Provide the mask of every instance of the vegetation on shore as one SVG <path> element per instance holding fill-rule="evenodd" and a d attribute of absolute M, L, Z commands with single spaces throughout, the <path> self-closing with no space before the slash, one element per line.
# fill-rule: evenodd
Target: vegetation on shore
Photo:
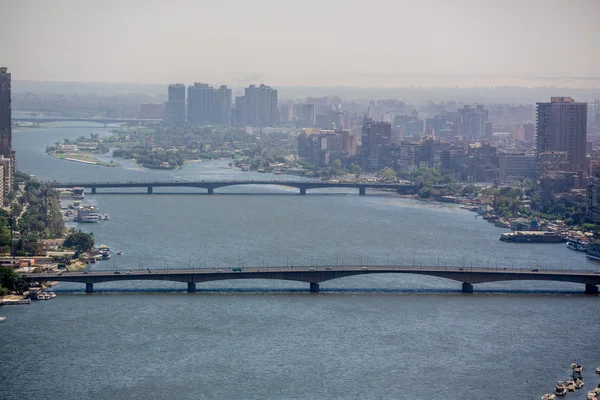
<path fill-rule="evenodd" d="M 83 232 L 80 230 L 76 230 L 73 228 L 66 237 L 63 244 L 64 248 L 75 249 L 75 258 L 84 253 L 91 251 L 95 243 L 93 233 L 88 234 Z"/>
<path fill-rule="evenodd" d="M 12 191 L 9 200 L 10 211 L 0 211 L 0 250 L 5 254 L 11 254 L 11 231 L 13 236 L 12 247 L 12 255 L 17 256 L 31 256 L 43 253 L 43 247 L 39 240 L 44 239 L 50 239 L 61 238 L 66 231 L 60 210 L 59 193 L 47 183 L 43 182 L 17 171 L 15 175 L 15 185 L 18 189 L 19 183 L 25 183 L 24 192 Z"/>
<path fill-rule="evenodd" d="M 0 267 L 0 296 L 6 296 L 10 294 L 22 294 L 29 289 L 29 285 L 10 267 Z"/>

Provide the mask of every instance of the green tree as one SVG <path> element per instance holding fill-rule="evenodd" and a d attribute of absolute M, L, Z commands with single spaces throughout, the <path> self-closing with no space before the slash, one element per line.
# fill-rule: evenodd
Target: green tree
<path fill-rule="evenodd" d="M 21 294 L 28 289 L 28 285 L 12 268 L 8 267 L 0 267 L 0 289 L 4 288 L 6 290 L 0 290 L 6 294 L 6 292 L 11 293 L 17 293 Z"/>
<path fill-rule="evenodd" d="M 396 176 L 396 172 L 391 168 L 390 167 L 386 167 L 376 173 L 376 176 L 380 177 L 383 181 L 392 181 L 394 180 Z"/>
<path fill-rule="evenodd" d="M 333 161 L 332 166 L 334 169 L 338 170 L 342 168 L 342 164 L 340 160 L 338 159 L 337 159 Z"/>
<path fill-rule="evenodd" d="M 88 252 L 93 248 L 94 244 L 94 238 L 93 234 L 86 234 L 80 230 L 71 233 L 65 238 L 64 245 L 66 247 L 75 249 L 77 254 Z"/>

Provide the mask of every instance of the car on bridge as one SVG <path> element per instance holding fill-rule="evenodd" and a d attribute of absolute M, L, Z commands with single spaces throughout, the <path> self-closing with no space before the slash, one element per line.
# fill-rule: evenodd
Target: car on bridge
<path fill-rule="evenodd" d="M 232 268 L 232 271 L 235 272 L 241 272 L 242 270 L 242 268 L 240 267 L 239 267 Z"/>

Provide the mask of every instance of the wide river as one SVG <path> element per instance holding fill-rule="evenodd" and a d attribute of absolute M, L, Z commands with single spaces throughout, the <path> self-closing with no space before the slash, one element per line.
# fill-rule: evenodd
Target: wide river
<path fill-rule="evenodd" d="M 587 389 L 600 383 L 593 370 L 600 362 L 600 296 L 583 296 L 583 285 L 546 282 L 516 282 L 475 285 L 475 294 L 462 294 L 458 282 L 412 275 L 369 275 L 322 282 L 320 294 L 308 294 L 308 284 L 280 281 L 225 281 L 198 285 L 198 293 L 188 295 L 185 284 L 158 282 L 131 282 L 97 284 L 93 295 L 85 295 L 81 284 L 60 284 L 55 288 L 56 300 L 0 309 L 7 322 L 0 324 L 0 399 L 26 399 L 40 397 L 56 399 L 537 399 L 552 389 L 556 380 L 567 378 L 571 362 L 583 363 Z M 93 267 L 99 269 L 209 267 L 340 264 L 379 264 L 481 266 L 492 268 L 554 268 L 598 270 L 598 265 L 560 244 L 509 244 L 497 240 L 504 231 L 453 205 L 403 199 L 388 193 L 322 190 L 298 197 L 296 189 L 281 187 L 238 186 L 218 189 L 213 196 L 198 194 L 201 190 L 155 189 L 154 195 L 117 192 L 88 194 L 84 202 L 97 205 L 112 220 L 76 227 L 95 234 L 96 242 L 125 252 Z M 108 128 L 65 124 L 61 127 L 13 132 L 19 169 L 47 180 L 124 181 L 299 178 L 240 172 L 225 168 L 227 160 L 196 162 L 175 171 L 150 171 L 124 161 L 123 168 L 110 168 L 53 159 L 44 152 L 46 147 L 64 139 L 95 133 L 108 134 Z M 578 393 L 573 398 L 585 398 L 585 393 Z"/>

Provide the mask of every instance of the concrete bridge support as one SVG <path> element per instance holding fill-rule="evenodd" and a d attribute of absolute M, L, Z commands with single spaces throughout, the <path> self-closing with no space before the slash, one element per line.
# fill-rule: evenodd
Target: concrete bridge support
<path fill-rule="evenodd" d="M 599 295 L 599 290 L 598 286 L 591 284 L 586 284 L 585 287 L 585 294 Z"/>
<path fill-rule="evenodd" d="M 462 292 L 465 293 L 473 293 L 473 285 L 468 283 L 462 283 Z"/>
<path fill-rule="evenodd" d="M 306 195 L 306 188 L 300 188 L 300 195 Z"/>
<path fill-rule="evenodd" d="M 96 194 L 97 190 L 97 189 L 96 187 L 92 187 L 91 190 L 91 194 Z"/>
<path fill-rule="evenodd" d="M 320 291 L 320 287 L 318 283 L 315 283 L 311 282 L 310 285 L 310 290 L 308 290 L 312 293 L 318 293 Z"/>
<path fill-rule="evenodd" d="M 207 188 L 208 194 L 209 195 L 215 194 L 214 193 L 214 188 L 209 188 L 211 187 Z"/>
<path fill-rule="evenodd" d="M 86 283 L 86 287 L 85 292 L 88 293 L 93 293 L 93 283 Z"/>
<path fill-rule="evenodd" d="M 192 293 L 196 292 L 196 283 L 190 282 L 188 282 L 187 285 L 188 286 L 187 289 L 188 293 Z"/>
<path fill-rule="evenodd" d="M 359 190 L 359 195 L 362 196 L 366 195 L 366 188 L 364 187 L 360 187 Z"/>
<path fill-rule="evenodd" d="M 152 194 L 153 192 L 153 188 L 152 186 L 148 186 L 147 191 L 148 194 Z"/>

